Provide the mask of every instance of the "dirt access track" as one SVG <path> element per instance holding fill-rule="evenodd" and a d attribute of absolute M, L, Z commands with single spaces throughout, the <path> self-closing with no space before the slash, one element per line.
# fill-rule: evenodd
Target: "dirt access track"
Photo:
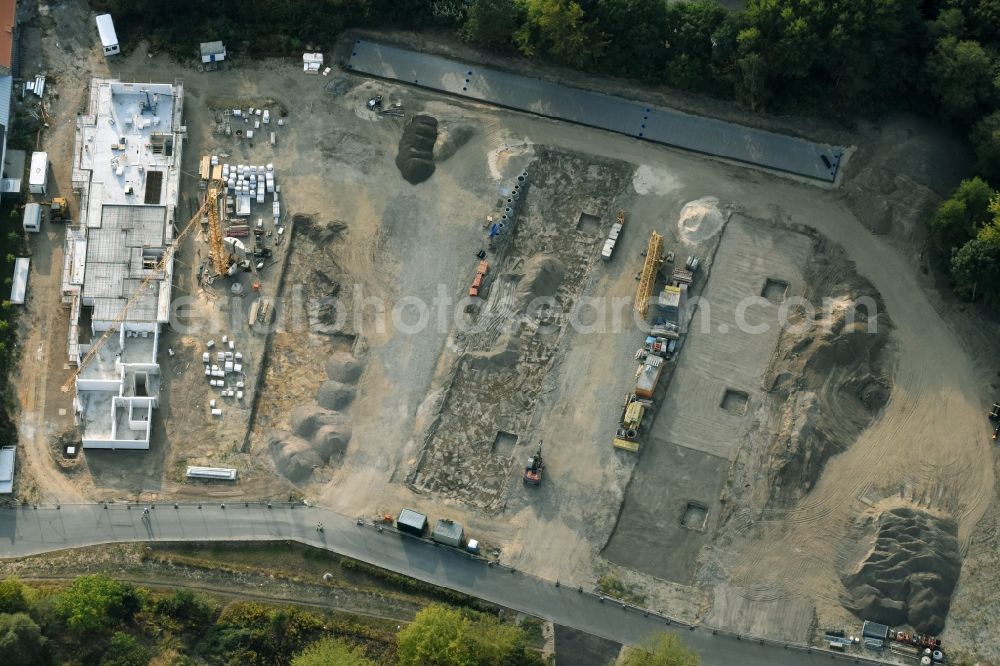
<path fill-rule="evenodd" d="M 211 73 L 146 52 L 139 44 L 113 63 L 114 72 L 135 80 L 185 81 L 186 171 L 194 174 L 200 153 L 232 151 L 212 133 L 218 101 L 270 99 L 288 109 L 288 125 L 273 157 L 289 210 L 311 220 L 292 235 L 289 277 L 279 297 L 325 291 L 337 300 L 332 309 L 307 311 L 306 322 L 347 317 L 339 332 L 326 325 L 289 328 L 275 335 L 260 396 L 264 409 L 241 447 L 247 423 L 210 438 L 187 403 L 199 400 L 179 377 L 171 389 L 177 400 L 157 414 L 155 449 L 145 454 L 103 454 L 96 472 L 88 454 L 66 473 L 50 445 L 68 424 L 68 398 L 57 390 L 64 374 L 65 316 L 57 297 L 58 270 L 33 274 L 18 384 L 22 408 L 21 469 L 34 497 L 53 499 L 198 496 L 277 497 L 294 493 L 352 516 L 396 513 L 403 505 L 464 523 L 466 534 L 500 550 L 503 561 L 548 578 L 590 587 L 607 572 L 635 585 L 651 605 L 682 617 L 733 625 L 747 608 L 756 614 L 753 631 L 805 641 L 815 626 L 856 626 L 859 620 L 841 606 L 843 568 L 859 555 L 848 550 L 858 518 L 901 503 L 953 518 L 962 554 L 981 565 L 962 572 L 944 635 L 953 645 L 1000 657 L 996 636 L 977 634 L 984 617 L 1000 617 L 1000 598 L 978 599 L 976 589 L 999 568 L 986 557 L 995 537 L 995 454 L 989 445 L 984 390 L 996 361 L 973 363 L 949 309 L 929 287 L 906 237 L 875 236 L 852 212 L 881 202 L 889 163 L 877 161 L 878 148 L 911 131 L 909 164 L 932 164 L 951 145 L 922 138 L 920 126 L 904 119 L 853 136 L 820 128 L 816 140 L 857 147 L 842 190 L 828 190 L 616 135 L 335 71 L 328 77 L 305 75 L 296 61 L 241 61 Z M 827 463 L 809 491 L 789 506 L 747 502 L 748 512 L 726 512 L 723 501 L 766 486 L 770 459 L 741 457 L 741 452 L 766 450 L 779 426 L 769 420 L 772 385 L 763 383 L 776 338 L 718 332 L 741 293 L 762 293 L 761 278 L 781 278 L 795 296 L 803 264 L 833 253 L 827 247 L 840 247 L 842 269 L 868 280 L 890 317 L 891 394 L 858 438 Z M 709 330 L 689 330 L 646 449 L 637 456 L 613 450 L 611 440 L 623 397 L 634 381 L 634 353 L 644 340 L 630 313 L 645 244 L 653 229 L 664 235 L 664 250 L 703 258 L 696 288 L 719 302 Z M 463 306 L 485 240 L 484 220 L 526 167 L 540 177 L 530 190 L 511 252 L 496 264 L 495 277 L 524 281 L 540 255 L 560 258 L 564 278 L 553 294 L 557 304 L 581 303 L 578 311 L 534 319 L 537 329 L 494 338 L 462 335 Z M 25 29 L 26 66 L 40 63 L 57 82 L 49 113 L 59 119 L 43 137 L 58 186 L 68 183 L 74 118 L 92 74 L 106 75 L 83 3 L 62 3 Z M 489 412 L 490 394 L 479 396 L 469 446 L 499 444 L 501 463 L 478 479 L 459 456 L 435 470 L 425 449 L 432 424 L 456 402 L 447 382 L 466 357 L 509 352 L 509 363 L 497 369 L 517 381 L 534 371 L 523 405 L 509 402 L 510 413 Z M 373 95 L 437 120 L 434 174 L 419 185 L 407 184 L 394 163 L 406 118 L 368 113 L 364 103 Z M 304 455 L 294 482 L 280 472 L 288 457 L 317 442 L 294 410 L 330 398 L 344 449 L 318 460 Z M 194 460 L 238 467 L 242 480 L 225 488 L 181 483 L 177 466 Z M 335 388 L 327 359 L 348 352 L 364 369 L 350 389 Z M 599 262 L 600 243 L 618 209 L 627 211 L 628 225 L 612 262 Z M 542 487 L 524 488 L 517 475 L 542 439 L 548 470 Z M 54 228 L 31 240 L 36 253 L 61 266 L 61 229 Z M 745 414 L 720 413 L 720 387 L 747 393 Z M 691 202 L 723 222 L 702 235 L 688 227 Z M 735 426 L 707 444 L 695 435 L 697 420 Z M 919 212 L 897 205 L 896 230 L 915 229 Z M 175 364 L 195 363 L 201 350 L 179 347 Z M 462 497 L 481 483 L 491 494 L 488 503 Z M 439 297 L 451 306 L 431 309 L 421 329 L 421 307 Z M 630 502 L 657 519 L 648 525 L 631 515 Z M 757 254 L 726 244 L 741 233 Z M 671 531 L 689 542 L 663 545 Z M 194 238 L 180 258 L 198 256 Z M 682 517 L 703 530 L 677 529 Z M 936 176 L 930 187 L 947 188 L 947 178 Z M 195 180 L 187 179 L 182 196 L 195 192 Z M 434 483 L 414 483 L 416 470 Z"/>

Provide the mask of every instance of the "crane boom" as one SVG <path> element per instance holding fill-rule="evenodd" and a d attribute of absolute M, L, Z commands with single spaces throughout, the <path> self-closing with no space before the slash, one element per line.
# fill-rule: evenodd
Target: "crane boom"
<path fill-rule="evenodd" d="M 648 310 L 649 300 L 655 285 L 656 273 L 662 262 L 662 236 L 653 230 L 648 245 L 644 265 L 640 277 L 640 282 L 637 290 L 634 308 L 637 313 L 645 316 Z"/>
<path fill-rule="evenodd" d="M 223 190 L 222 182 L 218 180 L 212 180 L 208 187 L 208 195 L 206 201 L 213 202 L 207 209 L 210 243 L 210 255 L 215 272 L 220 276 L 225 276 L 228 272 L 232 262 L 224 247 L 222 225 L 219 213 L 218 200 Z"/>
<path fill-rule="evenodd" d="M 126 319 L 129 311 L 144 293 L 146 289 L 166 267 L 172 258 L 183 239 L 200 219 L 206 211 L 217 207 L 218 190 L 215 191 L 215 199 L 211 188 L 205 201 L 169 245 L 153 271 L 142 281 L 125 303 L 121 311 L 112 323 L 92 345 L 88 351 L 80 360 L 76 369 L 62 386 L 62 392 L 68 392 L 85 367 L 89 364 L 111 337 L 121 326 Z"/>

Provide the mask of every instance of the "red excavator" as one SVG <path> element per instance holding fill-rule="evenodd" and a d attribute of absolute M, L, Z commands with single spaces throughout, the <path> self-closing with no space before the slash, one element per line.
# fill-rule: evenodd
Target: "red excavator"
<path fill-rule="evenodd" d="M 529 458 L 528 465 L 525 467 L 523 480 L 525 484 L 532 485 L 540 485 L 543 476 L 545 465 L 542 455 L 542 443 L 540 440 L 538 450 L 535 455 Z"/>

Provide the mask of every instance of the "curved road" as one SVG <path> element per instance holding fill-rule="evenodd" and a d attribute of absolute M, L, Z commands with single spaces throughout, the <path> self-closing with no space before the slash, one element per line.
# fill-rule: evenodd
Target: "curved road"
<path fill-rule="evenodd" d="M 148 523 L 137 505 L 73 505 L 37 508 L 27 507 L 0 510 L 0 557 L 18 557 L 72 548 L 118 542 L 244 540 L 292 540 L 347 556 L 434 584 L 443 586 L 589 633 L 626 644 L 640 644 L 653 633 L 666 630 L 679 632 L 686 643 L 700 652 L 705 666 L 740 664 L 744 666 L 793 666 L 824 663 L 876 663 L 859 656 L 848 656 L 780 644 L 767 644 L 720 634 L 702 627 L 690 628 L 594 596 L 502 567 L 488 565 L 457 550 L 398 535 L 395 531 L 358 526 L 353 519 L 321 508 L 298 505 L 274 504 L 272 509 L 262 504 L 231 504 L 175 505 L 162 503 L 151 510 Z M 322 534 L 316 531 L 318 521 L 325 525 Z"/>

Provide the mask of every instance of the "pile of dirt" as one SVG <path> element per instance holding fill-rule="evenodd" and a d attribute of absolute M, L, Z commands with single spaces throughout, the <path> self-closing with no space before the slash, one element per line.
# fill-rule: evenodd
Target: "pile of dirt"
<path fill-rule="evenodd" d="M 340 411 L 348 407 L 354 398 L 356 390 L 355 385 L 363 373 L 364 361 L 351 353 L 342 351 L 332 354 L 326 364 L 326 373 L 331 378 L 321 385 L 315 403 L 303 404 L 294 408 L 289 417 L 289 431 L 273 431 L 269 437 L 268 447 L 279 472 L 294 483 L 304 482 L 310 477 L 314 469 L 344 454 L 351 439 L 352 431 L 351 421 L 348 415 Z"/>
<path fill-rule="evenodd" d="M 323 463 L 322 459 L 314 449 L 311 443 L 295 435 L 282 431 L 273 431 L 268 438 L 268 449 L 279 472 L 290 481 L 297 483 L 307 480 L 312 474 L 314 469 Z"/>
<path fill-rule="evenodd" d="M 359 379 L 363 371 L 364 367 L 363 363 L 352 354 L 348 352 L 336 352 L 326 361 L 326 372 L 329 379 L 346 384 L 353 384 Z"/>
<path fill-rule="evenodd" d="M 417 184 L 429 179 L 435 169 L 433 158 L 433 151 L 437 138 L 437 121 L 434 117 L 425 115 L 414 115 L 404 130 L 400 141 L 396 164 L 404 178 L 411 184 Z"/>
<path fill-rule="evenodd" d="M 329 410 L 339 410 L 347 407 L 353 401 L 355 394 L 355 388 L 334 380 L 328 380 L 321 385 L 317 395 L 317 402 L 319 406 Z"/>
<path fill-rule="evenodd" d="M 888 344 L 892 325 L 879 296 L 868 282 L 857 275 L 841 249 L 823 240 L 817 240 L 805 274 L 805 299 L 815 310 L 815 315 L 802 308 L 790 315 L 789 325 L 783 332 L 766 383 L 775 399 L 771 401 L 776 433 L 767 456 L 767 505 L 774 507 L 789 507 L 796 503 L 812 489 L 830 457 L 845 450 L 874 419 L 889 400 L 892 388 L 892 362 Z"/>
<path fill-rule="evenodd" d="M 565 274 L 565 267 L 560 260 L 552 256 L 541 254 L 537 254 L 526 262 L 523 274 L 517 285 L 514 297 L 514 309 L 515 313 L 530 314 L 529 308 L 535 309 L 538 305 L 535 299 L 545 299 L 553 297 L 557 292 Z"/>
<path fill-rule="evenodd" d="M 853 571 L 842 578 L 847 592 L 842 604 L 860 618 L 876 621 L 891 626 L 910 626 L 917 631 L 936 635 L 942 631 L 961 568 L 961 560 L 955 520 L 937 517 L 905 506 L 881 513 L 871 550 Z"/>
<path fill-rule="evenodd" d="M 290 419 L 290 427 L 294 434 L 305 439 L 310 439 L 321 427 L 332 426 L 342 426 L 344 420 L 341 414 L 314 404 L 310 405 L 300 405 L 293 410 Z"/>
<path fill-rule="evenodd" d="M 444 127 L 439 127 L 439 131 L 433 151 L 435 161 L 440 162 L 444 162 L 458 151 L 458 149 L 465 145 L 474 134 L 475 130 L 471 125 L 463 123 L 458 123 L 454 124 L 450 124 Z"/>
<path fill-rule="evenodd" d="M 682 241 L 689 245 L 695 246 L 704 244 L 721 230 L 725 222 L 725 216 L 719 206 L 718 198 L 713 197 L 705 197 L 688 203 L 682 208 L 678 221 L 679 235 Z"/>

